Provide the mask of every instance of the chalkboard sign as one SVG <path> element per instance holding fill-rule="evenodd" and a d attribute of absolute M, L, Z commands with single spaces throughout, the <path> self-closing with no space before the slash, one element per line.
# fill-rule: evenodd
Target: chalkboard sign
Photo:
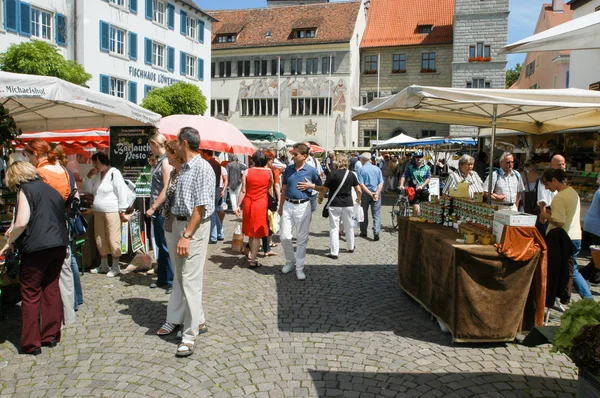
<path fill-rule="evenodd" d="M 154 131 L 154 127 L 149 126 L 147 127 L 110 127 L 110 156 L 111 166 L 120 170 L 124 178 L 136 183 L 140 176 L 148 164 L 148 155 L 150 151 L 149 138 Z"/>

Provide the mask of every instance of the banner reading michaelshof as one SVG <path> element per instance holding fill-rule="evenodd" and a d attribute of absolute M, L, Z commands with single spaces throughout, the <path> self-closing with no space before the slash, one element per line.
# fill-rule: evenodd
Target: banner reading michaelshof
<path fill-rule="evenodd" d="M 111 166 L 120 170 L 124 178 L 134 182 L 136 182 L 144 170 L 148 165 L 148 155 L 150 151 L 149 139 L 155 128 L 151 126 L 144 126 L 142 127 L 110 127 L 110 155 Z"/>

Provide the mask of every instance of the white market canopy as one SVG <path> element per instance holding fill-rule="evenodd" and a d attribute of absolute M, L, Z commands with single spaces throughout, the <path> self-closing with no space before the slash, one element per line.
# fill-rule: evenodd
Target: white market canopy
<path fill-rule="evenodd" d="M 572 20 L 506 46 L 499 52 L 504 53 L 515 53 L 547 51 L 577 50 L 596 49 L 600 48 L 600 13 L 594 12 Z"/>
<path fill-rule="evenodd" d="M 535 134 L 543 134 L 568 129 L 600 125 L 600 93 L 587 90 L 575 89 L 531 90 L 476 89 L 417 86 L 412 85 L 392 96 L 376 99 L 366 105 L 352 109 L 352 120 L 386 119 L 405 120 L 485 127 L 491 127 L 495 118 L 497 128 L 510 129 Z"/>
<path fill-rule="evenodd" d="M 18 128 L 23 131 L 32 132 L 85 128 L 97 128 L 115 126 L 132 126 L 157 125 L 161 116 L 124 99 L 101 93 L 52 77 L 0 72 L 0 102 L 14 119 Z"/>
<path fill-rule="evenodd" d="M 416 141 L 416 138 L 407 135 L 403 133 L 399 134 L 387 140 L 376 145 L 374 149 L 391 149 L 399 147 L 406 143 Z"/>

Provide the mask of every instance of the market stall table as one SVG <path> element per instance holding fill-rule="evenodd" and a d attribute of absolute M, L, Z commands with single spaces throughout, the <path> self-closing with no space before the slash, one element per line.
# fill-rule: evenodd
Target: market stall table
<path fill-rule="evenodd" d="M 514 261 L 497 252 L 496 246 L 456 243 L 461 236 L 453 229 L 436 224 L 413 222 L 403 216 L 398 218 L 398 268 L 400 287 L 422 305 L 451 331 L 454 342 L 505 342 L 514 340 L 523 323 L 536 324 L 536 314 L 530 310 L 527 316 L 531 319 L 524 319 L 525 308 L 534 276 L 545 277 L 545 273 L 536 273 L 542 250 L 526 261 Z"/>

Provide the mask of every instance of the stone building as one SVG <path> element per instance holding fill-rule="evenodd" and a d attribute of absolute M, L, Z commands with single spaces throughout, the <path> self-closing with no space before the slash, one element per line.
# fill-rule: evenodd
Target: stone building
<path fill-rule="evenodd" d="M 308 140 L 328 148 L 354 146 L 357 142 L 358 123 L 350 121 L 351 107 L 359 104 L 359 74 L 358 70 L 359 46 L 365 26 L 365 16 L 361 2 L 341 2 L 210 12 L 219 21 L 213 24 L 211 73 L 212 79 L 211 115 L 227 120 L 240 129 L 281 131 L 294 141 Z"/>

